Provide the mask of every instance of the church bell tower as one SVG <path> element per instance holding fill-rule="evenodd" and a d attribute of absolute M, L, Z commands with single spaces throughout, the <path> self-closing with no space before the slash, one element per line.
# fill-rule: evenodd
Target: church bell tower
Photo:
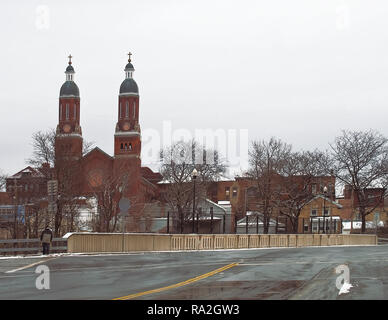
<path fill-rule="evenodd" d="M 66 76 L 66 80 L 63 84 L 60 90 L 59 103 L 58 107 L 59 115 L 58 124 L 56 129 L 55 144 L 55 153 L 56 161 L 67 160 L 79 160 L 82 156 L 82 143 L 83 145 L 82 131 L 80 125 L 80 98 L 79 89 L 74 80 L 75 71 L 72 65 L 72 56 L 69 54 L 69 61 L 65 72 Z"/>
<path fill-rule="evenodd" d="M 118 119 L 115 130 L 114 139 L 114 167 L 115 175 L 122 175 L 123 171 L 128 172 L 131 181 L 129 189 L 129 194 L 137 194 L 139 190 L 141 162 L 140 156 L 141 152 L 141 137 L 139 121 L 139 92 L 137 84 L 133 78 L 133 74 L 135 70 L 131 62 L 131 54 L 130 52 L 128 62 L 124 70 L 125 72 L 125 78 L 120 87 L 118 102 L 118 111 L 117 113 Z"/>

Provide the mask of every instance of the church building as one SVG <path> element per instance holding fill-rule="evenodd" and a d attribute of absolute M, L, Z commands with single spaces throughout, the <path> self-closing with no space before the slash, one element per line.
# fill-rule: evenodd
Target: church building
<path fill-rule="evenodd" d="M 70 192 L 71 195 L 94 196 L 98 199 L 100 207 L 116 205 L 122 197 L 130 201 L 130 214 L 129 231 L 136 231 L 136 218 L 140 219 L 145 205 L 157 199 L 159 192 L 156 183 L 162 179 L 161 174 L 153 172 L 150 168 L 141 166 L 141 133 L 139 121 L 140 104 L 138 86 L 133 77 L 135 69 L 131 62 L 131 53 L 125 68 L 125 78 L 122 83 L 119 90 L 117 109 L 117 122 L 115 126 L 113 139 L 114 147 L 114 152 L 112 156 L 97 147 L 83 155 L 83 141 L 80 117 L 81 106 L 80 91 L 75 81 L 75 71 L 70 57 L 65 73 L 67 77 L 60 90 L 58 109 L 59 114 L 55 140 L 55 170 L 58 183 L 58 189 L 65 193 Z"/>

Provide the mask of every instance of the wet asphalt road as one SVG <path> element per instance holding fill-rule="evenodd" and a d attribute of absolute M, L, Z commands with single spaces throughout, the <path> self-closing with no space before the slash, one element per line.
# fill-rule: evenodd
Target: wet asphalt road
<path fill-rule="evenodd" d="M 206 299 L 216 300 L 231 299 L 380 299 L 388 299 L 388 244 L 378 246 L 368 246 L 305 248 L 261 249 L 220 251 L 207 251 L 102 255 L 65 255 L 59 256 L 0 259 L 0 299 L 112 299 L 141 293 L 130 298 L 141 299 L 171 299 L 175 300 Z M 349 293 L 339 295 L 336 283 L 335 267 L 342 264 L 349 266 L 351 287 Z M 50 289 L 37 290 L 35 283 L 40 274 L 35 273 L 37 266 L 45 264 L 50 270 L 49 281 Z M 228 265 L 226 270 L 214 273 L 208 273 Z M 163 287 L 157 292 L 148 292 Z M 239 264 L 230 266 L 233 262 Z"/>

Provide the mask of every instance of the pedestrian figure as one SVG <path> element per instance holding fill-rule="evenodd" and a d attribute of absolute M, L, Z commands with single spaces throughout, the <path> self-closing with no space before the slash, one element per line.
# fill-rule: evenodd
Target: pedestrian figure
<path fill-rule="evenodd" d="M 43 255 L 49 254 L 50 246 L 50 245 L 52 241 L 53 234 L 51 229 L 50 229 L 47 225 L 45 229 L 42 233 L 40 239 L 42 243 L 43 251 Z"/>

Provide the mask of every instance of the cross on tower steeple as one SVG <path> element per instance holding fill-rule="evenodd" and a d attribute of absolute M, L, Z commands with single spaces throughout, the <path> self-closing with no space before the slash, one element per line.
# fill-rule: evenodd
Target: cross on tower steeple
<path fill-rule="evenodd" d="M 131 57 L 132 53 L 130 51 L 128 54 L 129 57 L 128 62 L 131 62 Z"/>
<path fill-rule="evenodd" d="M 72 55 L 71 54 L 68 56 L 69 60 L 69 65 L 71 65 L 72 64 L 71 59 L 72 59 Z"/>

